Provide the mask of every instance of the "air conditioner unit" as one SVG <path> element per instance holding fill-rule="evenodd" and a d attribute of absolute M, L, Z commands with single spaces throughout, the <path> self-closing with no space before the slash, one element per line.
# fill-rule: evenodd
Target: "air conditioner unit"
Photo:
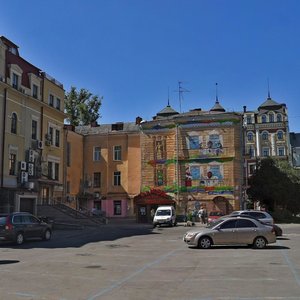
<path fill-rule="evenodd" d="M 28 163 L 28 175 L 30 176 L 34 176 L 34 164 L 30 163 Z"/>
<path fill-rule="evenodd" d="M 28 182 L 28 173 L 24 171 L 22 171 L 21 174 L 21 183 L 25 183 Z"/>
<path fill-rule="evenodd" d="M 29 190 L 33 190 L 34 188 L 35 183 L 33 182 L 26 182 L 25 187 Z"/>
<path fill-rule="evenodd" d="M 37 149 L 43 149 L 44 148 L 44 144 L 43 141 L 39 140 L 37 140 Z"/>
<path fill-rule="evenodd" d="M 27 165 L 25 161 L 21 161 L 20 164 L 20 170 L 22 171 L 26 171 Z"/>
<path fill-rule="evenodd" d="M 30 149 L 29 152 L 28 158 L 28 162 L 34 162 L 34 150 Z"/>
<path fill-rule="evenodd" d="M 46 132 L 45 137 L 46 141 L 51 141 L 51 135 L 47 133 Z"/>

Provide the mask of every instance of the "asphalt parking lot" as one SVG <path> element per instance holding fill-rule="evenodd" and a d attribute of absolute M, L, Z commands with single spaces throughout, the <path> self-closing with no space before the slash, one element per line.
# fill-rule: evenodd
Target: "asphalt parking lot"
<path fill-rule="evenodd" d="M 84 299 L 88 300 L 99 299 L 190 299 L 211 300 L 216 299 L 227 300 L 231 299 L 278 300 L 300 299 L 300 225 L 281 225 L 285 234 L 275 243 L 262 250 L 255 250 L 246 246 L 234 247 L 216 247 L 206 250 L 188 248 L 182 240 L 182 236 L 189 228 L 183 226 L 154 228 L 148 225 L 128 224 L 109 224 L 102 226 L 81 230 L 56 230 L 50 242 L 32 241 L 18 247 L 8 243 L 0 243 L 0 299 L 38 299 L 65 300 Z"/>

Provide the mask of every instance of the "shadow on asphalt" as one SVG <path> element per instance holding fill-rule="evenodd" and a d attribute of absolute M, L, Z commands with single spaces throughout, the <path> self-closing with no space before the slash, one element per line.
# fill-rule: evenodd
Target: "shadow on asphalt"
<path fill-rule="evenodd" d="M 8 248 L 13 249 L 23 249 L 46 248 L 44 249 L 66 248 L 70 247 L 75 248 L 84 246 L 85 244 L 104 241 L 115 241 L 122 238 L 134 236 L 138 236 L 156 234 L 161 234 L 158 232 L 153 232 L 153 226 L 145 224 L 140 225 L 138 224 L 123 225 L 118 226 L 108 225 L 104 225 L 96 227 L 87 228 L 80 230 L 54 230 L 52 237 L 50 241 L 34 240 L 27 240 L 24 244 L 20 245 L 16 245 L 11 242 L 0 242 L 0 249 Z"/>
<path fill-rule="evenodd" d="M 187 247 L 191 249 L 206 251 L 205 250 L 209 251 L 223 249 L 250 249 L 258 251 L 273 250 L 280 250 L 285 249 L 289 249 L 291 248 L 279 245 L 268 245 L 266 248 L 262 249 L 256 249 L 251 246 L 243 245 L 240 245 L 236 246 L 212 246 L 211 248 L 207 249 L 203 249 L 195 247 Z"/>

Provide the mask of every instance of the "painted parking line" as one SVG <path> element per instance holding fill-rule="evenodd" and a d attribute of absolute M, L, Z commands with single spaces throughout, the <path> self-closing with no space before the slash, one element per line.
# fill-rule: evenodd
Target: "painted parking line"
<path fill-rule="evenodd" d="M 183 246 L 180 248 L 176 249 L 161 256 L 157 259 L 145 265 L 130 275 L 120 280 L 108 287 L 100 291 L 96 294 L 86 299 L 89 300 L 93 300 L 110 292 L 139 275 L 146 270 L 157 264 L 158 264 L 167 258 L 173 255 L 177 252 L 187 247 Z"/>

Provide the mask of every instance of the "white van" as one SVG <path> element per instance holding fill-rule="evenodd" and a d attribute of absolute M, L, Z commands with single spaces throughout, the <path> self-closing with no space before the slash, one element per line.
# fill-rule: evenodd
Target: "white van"
<path fill-rule="evenodd" d="M 170 226 L 176 226 L 176 212 L 174 207 L 172 206 L 159 206 L 156 211 L 153 220 L 153 226 L 161 225 L 166 224 Z"/>

